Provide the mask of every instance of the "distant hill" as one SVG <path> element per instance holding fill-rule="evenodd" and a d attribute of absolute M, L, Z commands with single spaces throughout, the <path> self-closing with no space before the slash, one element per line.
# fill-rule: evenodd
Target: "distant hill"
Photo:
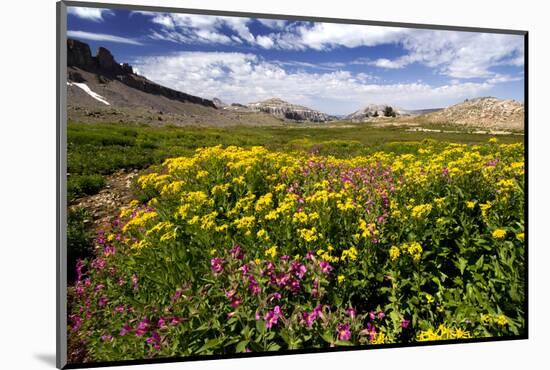
<path fill-rule="evenodd" d="M 265 100 L 247 104 L 247 107 L 254 110 L 271 114 L 279 118 L 288 120 L 299 121 L 319 122 L 323 122 L 332 120 L 332 117 L 327 114 L 318 111 L 307 107 L 290 103 L 278 98 L 272 98 Z"/>
<path fill-rule="evenodd" d="M 423 122 L 450 124 L 475 127 L 491 129 L 509 129 L 524 130 L 524 105 L 518 101 L 512 100 L 504 100 L 493 97 L 479 97 L 481 98 L 468 99 L 463 102 L 438 111 L 426 114 L 417 118 Z"/>
<path fill-rule="evenodd" d="M 346 116 L 345 119 L 354 122 L 363 122 L 374 121 L 380 118 L 385 116 L 386 107 L 390 107 L 392 112 L 394 112 L 396 117 L 411 115 L 411 112 L 389 104 L 369 104 L 363 108 L 356 111 Z"/>

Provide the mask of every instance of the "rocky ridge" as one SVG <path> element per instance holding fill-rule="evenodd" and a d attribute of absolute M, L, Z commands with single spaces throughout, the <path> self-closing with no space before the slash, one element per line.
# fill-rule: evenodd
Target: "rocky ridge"
<path fill-rule="evenodd" d="M 522 130 L 524 129 L 524 118 L 525 112 L 523 103 L 513 100 L 504 100 L 493 97 L 481 97 L 473 99 L 467 99 L 463 102 L 432 113 L 427 114 L 420 117 L 423 121 L 431 123 L 439 123 L 492 129 L 496 128 Z"/>
<path fill-rule="evenodd" d="M 191 95 L 165 87 L 151 81 L 146 78 L 135 73 L 132 67 L 126 63 L 118 63 L 108 49 L 101 47 L 98 50 L 96 56 L 92 56 L 89 45 L 83 42 L 72 39 L 67 39 L 67 55 L 68 77 L 69 81 L 80 83 L 87 82 L 80 70 L 96 74 L 100 82 L 105 84 L 113 80 L 117 80 L 128 86 L 146 93 L 165 97 L 177 101 L 198 104 L 209 107 L 216 108 L 215 104 L 210 100 Z"/>
<path fill-rule="evenodd" d="M 369 105 L 346 116 L 345 119 L 350 120 L 353 122 L 366 122 L 378 119 L 384 117 L 386 107 L 391 107 L 395 113 L 395 117 L 407 116 L 413 114 L 411 112 L 389 104 L 369 104 Z"/>
<path fill-rule="evenodd" d="M 332 120 L 332 119 L 329 115 L 307 107 L 290 103 L 278 98 L 272 98 L 265 100 L 247 104 L 247 107 L 252 110 L 268 113 L 278 118 L 287 120 L 317 122 L 324 122 Z"/>

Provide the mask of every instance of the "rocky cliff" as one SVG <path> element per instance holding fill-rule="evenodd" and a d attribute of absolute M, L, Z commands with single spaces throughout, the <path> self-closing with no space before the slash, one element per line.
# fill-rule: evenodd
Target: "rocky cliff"
<path fill-rule="evenodd" d="M 278 98 L 273 98 L 262 101 L 248 104 L 247 107 L 250 109 L 262 112 L 268 113 L 278 118 L 283 119 L 297 121 L 324 122 L 331 120 L 330 116 L 326 114 L 307 107 L 290 103 Z"/>
<path fill-rule="evenodd" d="M 67 39 L 67 57 L 68 75 L 69 81 L 79 83 L 84 81 L 83 74 L 79 70 L 89 72 L 97 75 L 100 82 L 107 83 L 112 80 L 117 80 L 130 87 L 141 91 L 150 94 L 163 96 L 173 100 L 198 104 L 209 107 L 216 108 L 215 104 L 210 100 L 191 95 L 159 85 L 133 72 L 133 68 L 127 63 L 121 64 L 116 61 L 110 51 L 100 46 L 96 55 L 93 57 L 89 45 L 83 42 L 72 39 Z"/>

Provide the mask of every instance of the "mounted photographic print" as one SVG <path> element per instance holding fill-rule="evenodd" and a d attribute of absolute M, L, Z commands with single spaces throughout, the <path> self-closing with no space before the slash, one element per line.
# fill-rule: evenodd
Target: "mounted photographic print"
<path fill-rule="evenodd" d="M 89 3 L 61 2 L 58 8 L 58 367 L 81 367 L 318 352 L 527 338 L 526 158 L 527 32 L 292 16 Z"/>

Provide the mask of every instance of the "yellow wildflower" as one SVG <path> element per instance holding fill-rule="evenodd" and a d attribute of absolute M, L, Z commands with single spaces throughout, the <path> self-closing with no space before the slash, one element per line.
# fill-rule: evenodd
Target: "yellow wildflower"
<path fill-rule="evenodd" d="M 268 240 L 269 240 L 269 237 L 267 231 L 264 229 L 260 229 L 256 234 L 256 235 L 259 239 Z"/>
<path fill-rule="evenodd" d="M 398 247 L 394 246 L 392 246 L 389 251 L 389 255 L 391 260 L 394 261 L 398 259 L 400 255 L 400 251 Z"/>
<path fill-rule="evenodd" d="M 353 261 L 357 260 L 358 252 L 356 248 L 352 246 L 349 249 L 343 250 L 341 256 L 341 260 L 344 261 L 347 259 L 349 261 Z"/>
<path fill-rule="evenodd" d="M 429 293 L 425 293 L 425 297 L 428 303 L 430 304 L 434 302 L 435 301 L 434 297 L 430 294 Z"/>
<path fill-rule="evenodd" d="M 371 339 L 370 343 L 375 344 L 382 344 L 386 343 L 386 336 L 384 332 L 377 332 L 379 333 L 374 333 L 374 337 Z"/>
<path fill-rule="evenodd" d="M 504 239 L 506 235 L 506 230 L 502 229 L 497 229 L 492 232 L 492 234 L 493 238 L 498 239 Z"/>
<path fill-rule="evenodd" d="M 495 322 L 499 325 L 503 326 L 507 325 L 509 321 L 508 320 L 506 316 L 501 314 L 494 317 Z"/>
<path fill-rule="evenodd" d="M 294 214 L 292 220 L 293 223 L 300 223 L 304 224 L 308 222 L 308 215 L 304 212 L 297 212 L 295 213 Z"/>
<path fill-rule="evenodd" d="M 407 245 L 407 250 L 408 252 L 412 257 L 415 262 L 418 262 L 421 258 L 421 257 L 423 250 L 422 246 L 417 242 L 413 242 Z"/>
<path fill-rule="evenodd" d="M 264 256 L 270 256 L 271 258 L 275 258 L 277 255 L 277 251 L 278 247 L 275 245 L 273 245 L 273 246 L 266 250 L 264 254 L 266 255 Z"/>
<path fill-rule="evenodd" d="M 318 236 L 317 231 L 315 227 L 314 227 L 310 229 L 302 228 L 304 229 L 299 229 L 298 232 L 299 236 L 307 242 L 313 242 L 318 240 Z"/>
<path fill-rule="evenodd" d="M 412 209 L 412 217 L 417 218 L 422 218 L 428 215 L 432 209 L 432 206 L 429 204 L 423 204 L 415 206 Z"/>
<path fill-rule="evenodd" d="M 272 205 L 272 201 L 273 197 L 272 193 L 266 193 L 266 194 L 260 197 L 259 198 L 256 203 L 255 209 L 258 213 L 269 207 Z"/>
<path fill-rule="evenodd" d="M 251 228 L 254 224 L 255 220 L 255 217 L 253 216 L 245 216 L 241 218 L 236 220 L 233 222 L 235 226 L 239 229 L 247 229 Z"/>
<path fill-rule="evenodd" d="M 196 179 L 199 180 L 208 176 L 209 175 L 208 171 L 203 170 L 199 170 L 196 175 Z"/>
<path fill-rule="evenodd" d="M 231 185 L 228 183 L 224 183 L 226 184 L 215 185 L 211 190 L 212 195 L 216 195 L 227 196 L 229 195 L 229 190 Z"/>
<path fill-rule="evenodd" d="M 245 184 L 245 181 L 244 176 L 240 175 L 242 176 L 234 177 L 231 182 L 237 185 L 241 185 Z"/>
<path fill-rule="evenodd" d="M 276 210 L 272 210 L 265 215 L 265 219 L 268 220 L 276 220 L 279 216 L 279 212 Z"/>

